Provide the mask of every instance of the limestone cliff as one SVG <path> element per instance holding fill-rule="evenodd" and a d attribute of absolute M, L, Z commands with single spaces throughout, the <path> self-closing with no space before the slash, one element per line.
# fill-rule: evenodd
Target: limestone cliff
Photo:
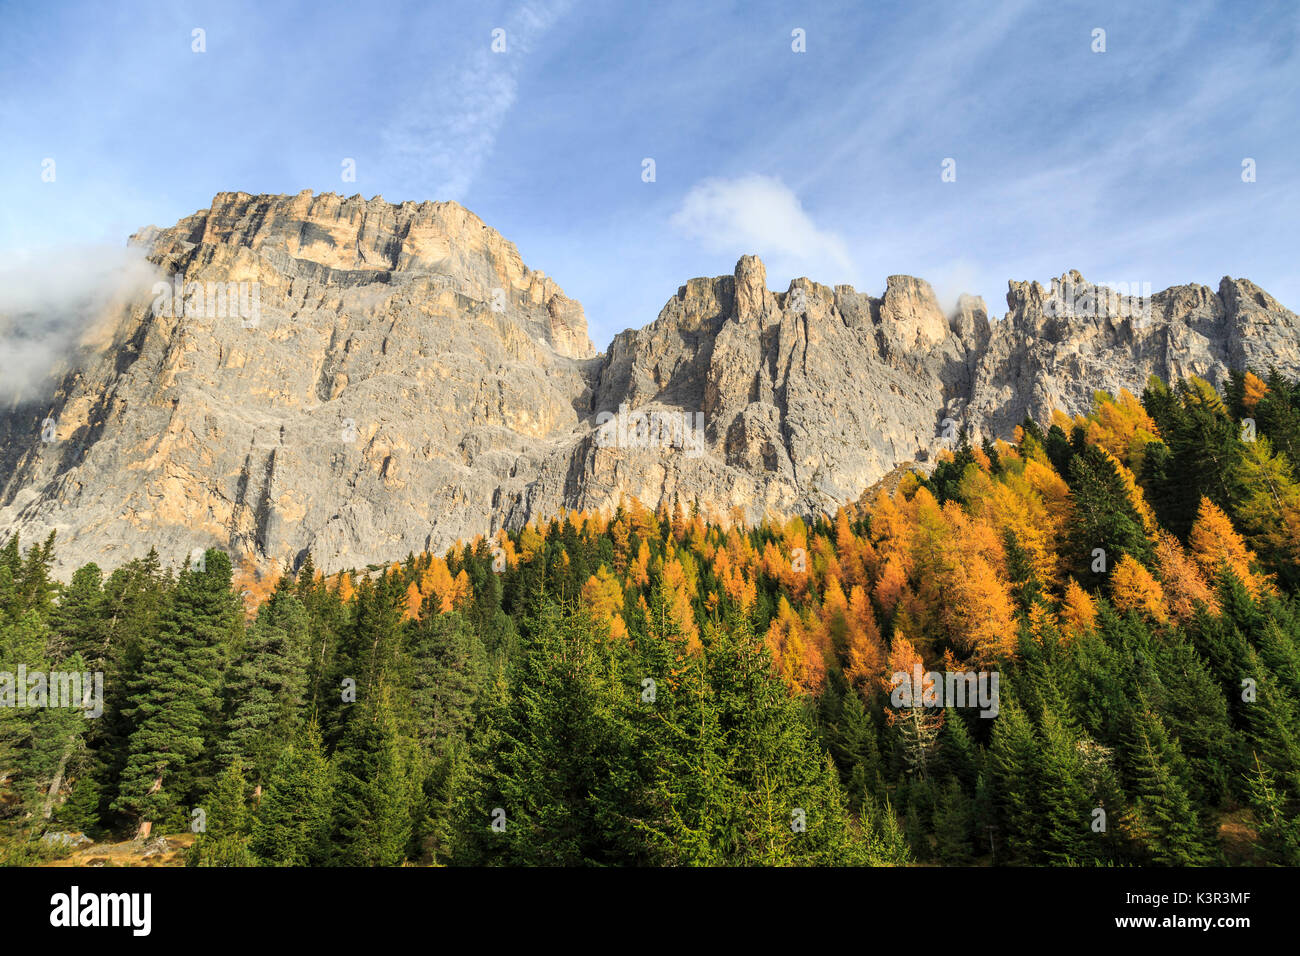
<path fill-rule="evenodd" d="M 653 505 L 676 497 L 722 514 L 833 510 L 906 460 L 932 460 L 946 425 L 1005 436 L 1024 416 L 1085 409 L 1095 388 L 1140 390 L 1148 375 L 1203 375 L 1216 383 L 1242 364 L 1300 372 L 1300 321 L 1246 279 L 1165 290 L 1141 310 L 1069 272 L 1051 284 L 1010 282 L 1006 318 L 991 322 L 983 300 L 966 296 L 945 316 L 926 281 L 891 275 L 881 298 L 797 278 L 782 292 L 770 291 L 762 262 L 746 255 L 731 276 L 689 280 L 647 327 L 622 333 L 598 356 L 589 341 L 583 309 L 546 276 L 527 267 L 512 244 L 455 203 L 402 203 L 304 193 L 290 197 L 229 193 L 169 229 L 144 229 L 134 237 L 158 269 L 160 285 L 107 317 L 75 366 L 43 396 L 0 413 L 0 538 L 59 532 L 61 573 L 92 559 L 109 568 L 156 547 L 166 561 L 179 561 L 195 547 L 218 546 L 267 566 L 298 562 L 308 551 L 329 570 L 381 562 L 570 508 L 610 508 L 627 494 Z"/>

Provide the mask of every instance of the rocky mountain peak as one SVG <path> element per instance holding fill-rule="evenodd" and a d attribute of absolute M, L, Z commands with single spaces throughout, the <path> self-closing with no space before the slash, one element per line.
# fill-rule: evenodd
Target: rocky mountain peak
<path fill-rule="evenodd" d="M 766 267 L 756 255 L 743 255 L 737 263 L 734 271 L 735 289 L 734 318 L 741 322 L 762 322 L 773 306 L 773 297 L 767 287 Z"/>
<path fill-rule="evenodd" d="M 962 293 L 958 298 L 956 308 L 950 320 L 952 331 L 970 347 L 977 351 L 986 346 L 991 332 L 990 322 L 987 307 L 982 297 Z"/>
<path fill-rule="evenodd" d="M 28 540 L 59 531 L 61 573 L 92 559 L 110 567 L 155 548 L 169 562 L 211 545 L 272 570 L 310 554 L 326 570 L 365 566 L 573 509 L 611 509 L 633 494 L 649 505 L 696 501 L 707 514 L 746 516 L 833 511 L 904 462 L 931 463 L 958 426 L 974 438 L 1007 434 L 1027 415 L 1044 421 L 1054 408 L 1083 412 L 1096 389 L 1140 391 L 1151 373 L 1167 379 L 1196 374 L 1220 385 L 1231 366 L 1300 371 L 1300 319 L 1246 279 L 1113 298 L 1072 270 L 1049 282 L 1009 282 L 1007 319 L 992 321 L 982 299 L 964 295 L 946 316 L 927 281 L 890 275 L 881 298 L 800 277 L 773 293 L 761 259 L 744 255 L 731 275 L 687 280 L 649 325 L 619 333 L 602 355 L 592 348 L 582 307 L 544 273 L 525 266 L 515 246 L 457 203 L 401 203 L 307 192 L 283 197 L 232 192 L 169 228 L 143 228 L 132 238 L 182 295 L 162 308 L 147 295 L 106 316 L 93 352 L 45 395 L 0 415 L 0 540 L 16 532 Z M 247 315 L 244 284 L 258 289 L 257 315 Z M 225 299 L 197 298 L 214 285 L 226 288 Z M 42 441 L 45 420 L 54 420 L 53 441 Z"/>
<path fill-rule="evenodd" d="M 881 305 L 882 320 L 894 330 L 903 348 L 924 348 L 942 341 L 949 332 L 948 322 L 929 283 L 924 280 L 904 275 L 889 276 Z"/>
<path fill-rule="evenodd" d="M 1218 293 L 1226 308 L 1236 312 L 1286 312 L 1285 308 L 1272 296 L 1247 279 L 1233 279 L 1225 275 L 1220 282 Z"/>
<path fill-rule="evenodd" d="M 437 278 L 469 298 L 500 307 L 508 304 L 547 314 L 533 329 L 561 355 L 582 359 L 595 354 L 581 306 L 568 298 L 554 281 L 525 265 L 516 247 L 471 212 L 455 202 L 387 203 L 380 195 L 370 199 L 304 190 L 296 195 L 252 195 L 241 192 L 217 193 L 209 209 L 201 210 L 167 230 L 150 227 L 133 235 L 132 242 L 145 246 L 167 271 L 199 265 L 228 266 L 227 258 L 248 260 L 259 255 L 277 269 L 291 259 L 293 273 L 321 275 L 317 267 L 351 275 L 347 281 L 354 285 Z"/>

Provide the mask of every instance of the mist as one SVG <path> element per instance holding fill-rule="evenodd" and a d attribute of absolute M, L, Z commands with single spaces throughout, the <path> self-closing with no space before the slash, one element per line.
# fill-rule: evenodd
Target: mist
<path fill-rule="evenodd" d="M 81 245 L 21 252 L 0 266 L 0 401 L 6 405 L 36 399 L 49 389 L 51 374 L 61 374 L 74 366 L 80 345 L 99 323 L 112 318 L 115 310 L 137 295 L 146 293 L 159 274 L 139 248 L 102 245 Z"/>

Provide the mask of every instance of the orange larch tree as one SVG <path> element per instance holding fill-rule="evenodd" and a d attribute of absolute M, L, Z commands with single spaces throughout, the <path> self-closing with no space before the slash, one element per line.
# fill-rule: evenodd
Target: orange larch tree
<path fill-rule="evenodd" d="M 1189 535 L 1189 545 L 1194 560 L 1211 581 L 1217 581 L 1222 568 L 1227 568 L 1239 579 L 1252 596 L 1258 596 L 1268 585 L 1266 577 L 1255 571 L 1256 559 L 1232 525 L 1226 514 L 1207 498 L 1202 498 L 1196 519 Z"/>
<path fill-rule="evenodd" d="M 581 602 L 591 614 L 593 620 L 606 624 L 610 623 L 615 615 L 622 610 L 624 603 L 623 589 L 617 578 L 603 563 L 595 574 L 591 575 L 582 587 L 580 595 Z"/>
<path fill-rule="evenodd" d="M 1219 609 L 1218 601 L 1204 574 L 1175 537 L 1162 529 L 1158 534 L 1155 549 L 1158 572 L 1172 617 L 1177 623 L 1183 623 L 1195 616 L 1197 604 L 1202 604 L 1213 613 L 1217 613 Z"/>
<path fill-rule="evenodd" d="M 854 585 L 851 590 L 849 598 L 846 658 L 844 673 L 849 683 L 866 696 L 871 696 L 876 689 L 875 682 L 885 662 L 885 652 L 869 599 L 862 585 Z"/>
<path fill-rule="evenodd" d="M 1159 622 L 1168 621 L 1168 611 L 1163 587 L 1142 564 L 1126 553 L 1121 558 L 1111 574 L 1111 598 L 1116 607 L 1123 612 L 1131 610 L 1146 614 Z"/>
<path fill-rule="evenodd" d="M 1059 620 L 1062 633 L 1067 640 L 1077 639 L 1095 626 L 1097 614 L 1095 603 L 1089 594 L 1071 576 L 1067 583 L 1060 613 Z"/>
<path fill-rule="evenodd" d="M 825 676 L 825 663 L 822 657 L 809 651 L 806 626 L 783 595 L 778 602 L 777 612 L 770 623 L 766 637 L 776 670 L 792 690 L 799 693 L 814 694 L 821 689 Z"/>

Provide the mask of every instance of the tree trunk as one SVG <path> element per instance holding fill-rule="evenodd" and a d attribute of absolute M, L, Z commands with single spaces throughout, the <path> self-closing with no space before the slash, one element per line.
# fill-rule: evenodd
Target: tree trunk
<path fill-rule="evenodd" d="M 45 799 L 41 818 L 48 821 L 52 815 L 53 806 L 63 782 L 64 774 L 75 745 L 75 735 L 69 739 L 64 749 Z"/>

